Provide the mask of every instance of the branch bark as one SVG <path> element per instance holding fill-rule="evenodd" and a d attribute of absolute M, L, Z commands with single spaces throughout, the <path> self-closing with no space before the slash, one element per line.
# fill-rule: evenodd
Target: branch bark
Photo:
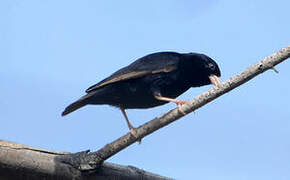
<path fill-rule="evenodd" d="M 129 133 L 110 143 L 106 145 L 102 148 L 95 152 L 89 153 L 85 152 L 80 156 L 73 162 L 68 162 L 73 166 L 81 170 L 92 170 L 98 167 L 105 160 L 134 143 L 140 139 L 169 124 L 179 119 L 185 115 L 181 113 L 176 109 L 173 109 L 167 113 L 148 122 L 142 125 L 136 129 L 136 138 Z M 220 86 L 207 91 L 202 94 L 191 100 L 186 104 L 181 107 L 181 111 L 185 112 L 185 114 L 192 112 L 217 98 L 222 95 L 243 84 L 247 82 L 256 76 L 266 71 L 271 69 L 278 73 L 278 71 L 273 67 L 290 57 L 290 46 L 288 46 L 269 56 L 255 64 L 249 67 L 242 72 L 232 77 L 227 81 L 220 85 Z M 64 155 L 62 161 L 65 162 L 65 157 Z M 73 156 L 70 155 L 70 159 L 74 159 Z"/>
<path fill-rule="evenodd" d="M 70 165 L 66 163 L 62 163 L 55 158 L 63 155 L 69 155 L 70 153 L 46 150 L 23 145 L 1 140 L 0 141 L 0 179 L 3 180 L 40 180 L 38 179 L 47 180 L 55 180 L 59 179 L 64 180 L 72 179 L 79 180 L 91 180 L 95 179 L 102 180 L 109 180 L 113 179 L 124 180 L 134 180 L 138 179 L 147 180 L 171 180 L 168 178 L 164 177 L 141 170 L 132 166 L 123 166 L 111 163 L 106 162 L 101 165 L 96 171 L 90 172 L 82 172 L 74 168 Z"/>

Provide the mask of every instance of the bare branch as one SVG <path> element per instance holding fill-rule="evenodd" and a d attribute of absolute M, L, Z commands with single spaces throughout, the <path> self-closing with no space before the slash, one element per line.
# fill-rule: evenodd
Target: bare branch
<path fill-rule="evenodd" d="M 58 160 L 56 160 L 59 155 L 69 155 L 69 153 L 53 151 L 46 150 L 0 140 L 0 179 L 3 180 L 37 180 L 41 179 L 46 180 L 52 180 L 59 179 L 64 180 L 68 179 L 83 180 L 90 180 L 94 179 L 107 180 L 113 179 L 126 180 L 134 180 L 138 179 L 147 180 L 171 180 L 168 178 L 164 177 L 141 170 L 132 166 L 123 166 L 111 163 L 104 162 L 96 171 L 90 172 L 82 172 L 74 168 L 70 165 L 66 163 L 63 163 Z"/>
<path fill-rule="evenodd" d="M 227 81 L 220 85 L 220 86 L 205 92 L 197 97 L 191 100 L 186 104 L 181 107 L 181 111 L 185 112 L 187 114 L 195 110 L 212 101 L 222 95 L 243 84 L 247 82 L 256 76 L 270 69 L 279 72 L 273 67 L 290 57 L 290 45 L 273 54 L 267 57 L 256 64 L 249 67 L 244 71 L 234 76 Z M 171 123 L 184 116 L 184 114 L 180 113 L 176 108 L 163 115 L 152 120 L 137 128 L 136 129 L 136 138 L 129 133 L 111 143 L 107 145 L 95 152 L 87 154 L 83 154 L 83 159 L 76 164 L 71 164 L 80 169 L 85 170 L 93 169 L 99 166 L 102 162 L 140 139 L 153 132 Z"/>
<path fill-rule="evenodd" d="M 143 179 L 166 180 L 167 178 L 152 174 L 130 166 L 122 166 L 109 163 L 102 163 L 107 159 L 140 139 L 153 132 L 184 116 L 179 110 L 175 109 L 165 114 L 150 121 L 141 126 L 136 129 L 136 138 L 129 133 L 109 144 L 97 151 L 90 153 L 86 151 L 73 154 L 46 150 L 7 142 L 8 141 L 0 141 L 0 179 L 66 179 L 108 179 Z M 181 112 L 185 112 L 187 114 L 197 109 L 246 82 L 258 75 L 270 69 L 279 72 L 273 67 L 290 57 L 290 46 L 288 46 L 266 58 L 256 64 L 251 66 L 241 73 L 231 78 L 219 86 L 206 92 L 191 100 L 186 104 L 181 107 Z"/>

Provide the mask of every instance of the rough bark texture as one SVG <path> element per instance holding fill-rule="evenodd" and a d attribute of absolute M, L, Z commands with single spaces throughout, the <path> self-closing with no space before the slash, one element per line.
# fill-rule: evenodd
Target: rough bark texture
<path fill-rule="evenodd" d="M 64 180 L 68 179 L 83 180 L 96 180 L 94 179 L 103 180 L 136 180 L 140 179 L 145 180 L 169 180 L 169 178 L 164 177 L 141 170 L 132 166 L 123 166 L 111 163 L 106 162 L 101 165 L 94 171 L 81 171 L 77 169 L 66 163 L 63 163 L 55 159 L 60 155 L 68 155 L 71 153 L 52 151 L 36 148 L 14 143 L 9 142 L 1 140 L 0 143 L 0 180 Z"/>

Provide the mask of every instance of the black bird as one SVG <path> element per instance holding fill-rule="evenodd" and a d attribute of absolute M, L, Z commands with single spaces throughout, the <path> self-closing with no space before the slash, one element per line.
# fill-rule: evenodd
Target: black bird
<path fill-rule="evenodd" d="M 187 101 L 185 101 L 174 99 L 192 87 L 199 87 L 204 85 L 213 84 L 216 86 L 221 82 L 219 78 L 221 75 L 220 70 L 216 62 L 212 59 L 204 54 L 192 53 L 183 54 L 174 52 L 158 52 L 146 56 L 139 59 L 127 66 L 117 71 L 107 78 L 87 89 L 86 94 L 78 100 L 67 107 L 62 114 L 62 116 L 66 115 L 86 105 L 91 104 L 95 105 L 108 104 L 120 108 L 125 118 L 132 135 L 135 134 L 134 128 L 129 121 L 124 109 L 150 108 L 170 102 L 176 103 L 179 107 Z"/>

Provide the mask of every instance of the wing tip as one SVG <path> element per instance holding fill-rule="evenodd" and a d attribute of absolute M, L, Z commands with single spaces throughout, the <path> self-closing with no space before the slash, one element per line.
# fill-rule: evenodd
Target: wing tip
<path fill-rule="evenodd" d="M 69 106 L 66 108 L 65 109 L 61 114 L 62 117 L 65 116 L 70 113 L 74 111 L 75 110 L 77 109 L 71 108 L 71 105 Z"/>
<path fill-rule="evenodd" d="M 84 106 L 88 104 L 85 98 L 88 96 L 85 96 L 83 97 L 77 101 L 71 104 L 67 107 L 65 109 L 61 114 L 61 116 L 64 116 Z M 82 99 L 83 98 L 85 99 Z"/>
<path fill-rule="evenodd" d="M 68 114 L 70 112 L 67 112 L 66 110 L 62 112 L 61 115 L 62 117 Z"/>

